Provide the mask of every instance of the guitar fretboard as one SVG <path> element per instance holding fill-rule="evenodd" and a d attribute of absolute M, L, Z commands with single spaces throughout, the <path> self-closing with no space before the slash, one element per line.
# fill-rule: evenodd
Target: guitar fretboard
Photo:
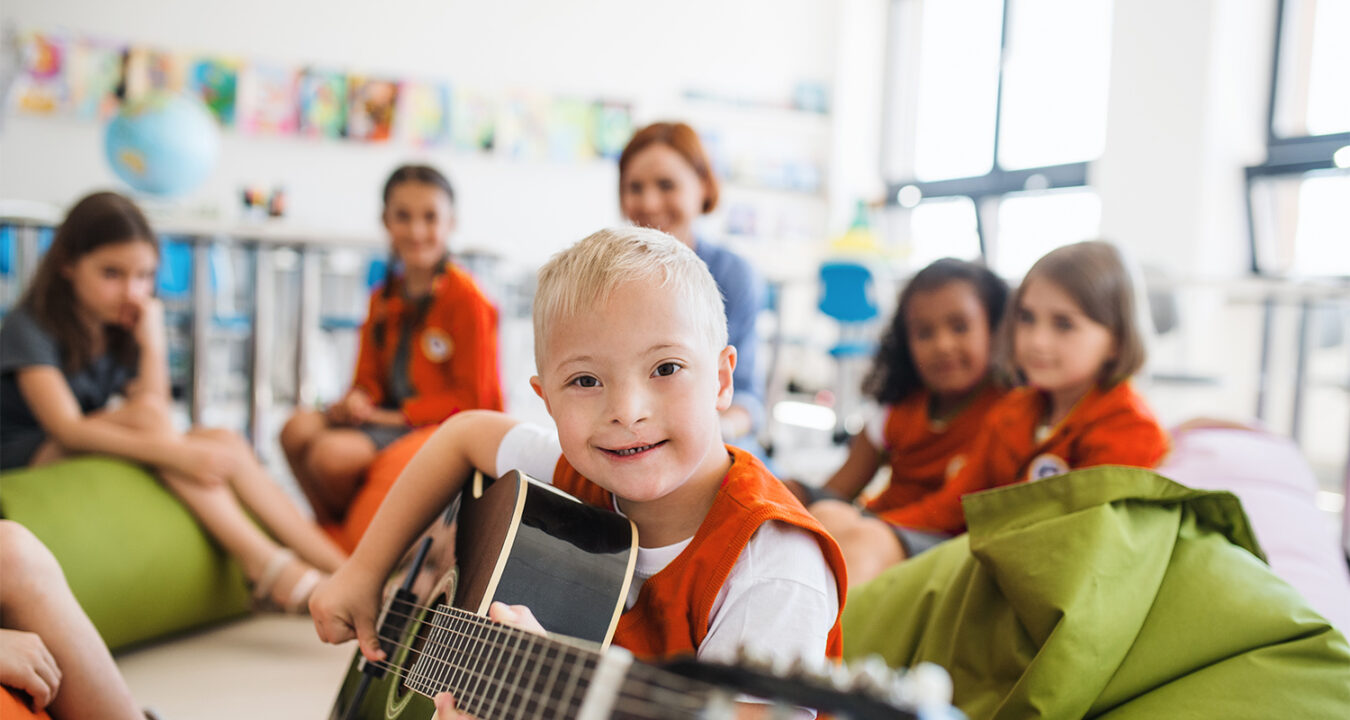
<path fill-rule="evenodd" d="M 461 710 L 481 718 L 510 717 L 576 718 L 600 658 L 597 652 L 494 623 L 486 618 L 442 604 L 431 611 L 421 632 L 420 653 L 403 682 L 411 690 L 430 697 L 446 691 L 453 693 Z"/>

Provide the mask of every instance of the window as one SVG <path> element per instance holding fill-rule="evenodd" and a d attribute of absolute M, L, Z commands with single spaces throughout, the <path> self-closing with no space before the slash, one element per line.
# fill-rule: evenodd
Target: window
<path fill-rule="evenodd" d="M 1097 235 L 1101 208 L 1095 192 L 1087 188 L 1087 163 L 1100 155 L 1104 143 L 1111 6 L 1110 0 L 892 0 L 884 170 L 889 189 L 888 240 L 901 248 L 911 270 L 942 256 L 985 257 L 997 272 L 1015 277 L 1021 274 L 1041 255 L 1055 247 Z"/>
<path fill-rule="evenodd" d="M 1350 209 L 1343 200 L 1350 195 L 1350 92 L 1350 46 L 1343 41 L 1350 26 L 1350 0 L 1281 0 L 1276 31 L 1273 76 L 1270 101 L 1267 162 L 1247 169 L 1253 271 L 1259 274 L 1304 277 L 1350 277 Z"/>

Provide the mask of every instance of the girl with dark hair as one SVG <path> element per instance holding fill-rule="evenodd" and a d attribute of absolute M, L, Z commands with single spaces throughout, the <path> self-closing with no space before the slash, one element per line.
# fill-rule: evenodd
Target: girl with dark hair
<path fill-rule="evenodd" d="M 235 556 L 254 585 L 255 595 L 289 610 L 303 611 L 321 572 L 332 572 L 346 556 L 270 480 L 245 441 L 226 430 L 194 427 L 181 434 L 171 422 L 163 306 L 153 293 L 159 250 L 147 220 L 130 200 L 114 193 L 96 193 L 81 200 L 67 214 L 22 298 L 0 327 L 0 469 L 41 465 L 81 453 L 101 453 L 149 465 L 231 555 Z M 249 512 L 273 535 L 270 537 L 249 518 Z M 108 403 L 119 394 L 125 401 L 114 407 Z"/>
<path fill-rule="evenodd" d="M 960 467 L 987 414 L 1002 393 L 991 378 L 992 340 L 1009 292 L 1005 283 L 983 266 L 948 258 L 934 262 L 913 276 L 900 294 L 898 306 L 863 385 L 864 393 L 875 399 L 880 407 L 852 442 L 846 462 L 820 490 L 807 490 L 798 483 L 790 483 L 839 543 L 847 565 L 851 585 L 867 581 L 888 566 L 946 537 L 918 532 L 892 521 L 893 513 L 938 491 Z M 888 486 L 860 508 L 852 504 L 885 462 L 891 467 Z"/>
<path fill-rule="evenodd" d="M 376 454 L 416 427 L 438 424 L 456 412 L 472 409 L 502 410 L 498 357 L 497 312 L 466 271 L 451 262 L 448 241 L 455 226 L 454 193 L 449 181 L 436 169 L 423 165 L 404 165 L 393 172 L 384 185 L 382 221 L 390 237 L 392 255 L 383 285 L 374 290 L 361 336 L 353 387 L 339 400 L 322 411 L 298 410 L 282 429 L 280 441 L 292 469 L 321 523 L 341 521 Z"/>

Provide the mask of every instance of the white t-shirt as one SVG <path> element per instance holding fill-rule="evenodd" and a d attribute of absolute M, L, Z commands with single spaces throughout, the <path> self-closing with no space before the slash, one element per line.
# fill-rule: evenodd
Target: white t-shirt
<path fill-rule="evenodd" d="M 824 658 L 829 635 L 839 611 L 837 587 L 834 577 L 815 539 L 808 532 L 782 522 L 771 521 L 760 527 L 743 550 L 711 608 L 708 633 L 695 654 L 702 660 L 734 663 L 741 647 L 754 647 L 775 657 Z M 562 452 L 555 433 L 539 426 L 526 423 L 511 429 L 503 438 L 496 455 L 498 475 L 516 469 L 549 484 Z M 688 545 L 692 538 L 658 548 L 638 548 L 634 579 L 626 605 L 634 604 L 642 584 L 674 560 Z"/>

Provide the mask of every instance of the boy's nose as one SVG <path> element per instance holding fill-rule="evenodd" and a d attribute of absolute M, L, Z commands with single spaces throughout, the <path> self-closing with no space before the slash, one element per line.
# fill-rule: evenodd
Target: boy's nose
<path fill-rule="evenodd" d="M 619 387 L 609 394 L 608 412 L 609 422 L 626 427 L 630 427 L 648 418 L 649 414 L 647 403 L 646 393 L 634 388 Z"/>

